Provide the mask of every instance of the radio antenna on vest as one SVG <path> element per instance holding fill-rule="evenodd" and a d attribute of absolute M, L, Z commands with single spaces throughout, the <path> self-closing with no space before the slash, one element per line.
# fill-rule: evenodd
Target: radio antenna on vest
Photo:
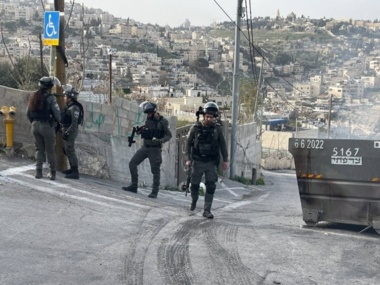
<path fill-rule="evenodd" d="M 203 108 L 201 105 L 196 113 L 197 120 L 195 121 L 199 122 L 199 118 L 201 114 L 202 116 L 204 114 L 203 109 Z"/>

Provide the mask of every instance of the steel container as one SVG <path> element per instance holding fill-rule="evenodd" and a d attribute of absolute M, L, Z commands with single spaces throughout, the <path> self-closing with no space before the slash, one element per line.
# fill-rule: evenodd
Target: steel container
<path fill-rule="evenodd" d="M 364 140 L 299 138 L 290 138 L 289 143 L 289 150 L 294 159 L 298 186 L 304 220 L 307 225 L 314 225 L 321 221 L 371 226 L 380 234 L 380 141 Z"/>

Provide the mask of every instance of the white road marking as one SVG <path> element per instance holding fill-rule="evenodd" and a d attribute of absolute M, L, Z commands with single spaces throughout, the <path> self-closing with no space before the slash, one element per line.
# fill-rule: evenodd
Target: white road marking
<path fill-rule="evenodd" d="M 16 174 L 20 174 L 22 172 L 35 169 L 35 164 L 33 164 L 31 165 L 24 166 L 18 167 L 10 168 L 6 170 L 0 171 L 0 176 L 7 176 Z"/>
<path fill-rule="evenodd" d="M 88 202 L 105 206 L 111 206 L 116 208 L 127 209 L 124 207 L 120 207 L 91 199 L 90 198 L 82 197 L 75 195 L 64 193 L 58 190 L 42 186 L 34 185 L 30 183 L 24 182 L 23 180 L 9 177 L 15 175 L 34 179 L 33 176 L 22 172 L 27 171 L 35 168 L 35 164 L 30 166 L 27 166 L 11 168 L 0 172 L 0 181 L 16 183 L 23 186 L 42 192 L 60 196 L 60 197 L 64 197 Z M 41 180 L 38 182 L 49 184 L 78 193 L 90 196 L 96 198 L 130 206 L 141 208 L 148 208 L 150 207 L 135 203 L 106 196 L 75 188 L 71 185 L 55 181 L 47 180 Z"/>
<path fill-rule="evenodd" d="M 243 206 L 247 205 L 252 204 L 256 201 L 240 201 L 242 202 L 238 202 L 230 204 L 224 207 L 223 206 L 223 210 L 237 209 L 238 208 L 242 206 Z"/>
<path fill-rule="evenodd" d="M 225 182 L 221 181 L 219 183 L 221 186 L 223 190 L 227 190 L 230 194 L 236 197 L 240 196 L 231 190 L 233 188 L 229 188 L 223 183 Z"/>

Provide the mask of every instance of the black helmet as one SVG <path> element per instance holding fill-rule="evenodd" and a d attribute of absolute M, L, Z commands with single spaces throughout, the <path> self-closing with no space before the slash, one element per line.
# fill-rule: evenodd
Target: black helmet
<path fill-rule="evenodd" d="M 146 101 L 142 103 L 141 102 L 140 106 L 143 109 L 144 113 L 152 113 L 156 112 L 156 109 L 157 105 L 148 101 Z"/>
<path fill-rule="evenodd" d="M 49 89 L 53 87 L 54 85 L 57 86 L 61 86 L 61 84 L 58 78 L 57 78 L 53 76 L 49 76 L 51 77 L 44 76 L 39 80 L 39 84 L 40 89 Z"/>
<path fill-rule="evenodd" d="M 214 116 L 215 117 L 219 116 L 218 115 L 219 108 L 218 107 L 216 103 L 212 102 L 208 102 L 204 105 L 203 109 L 203 113 L 205 114 L 209 114 Z"/>
<path fill-rule="evenodd" d="M 75 90 L 71 84 L 67 84 L 63 86 L 64 91 L 64 95 L 65 95 L 70 98 L 77 100 L 79 93 Z"/>

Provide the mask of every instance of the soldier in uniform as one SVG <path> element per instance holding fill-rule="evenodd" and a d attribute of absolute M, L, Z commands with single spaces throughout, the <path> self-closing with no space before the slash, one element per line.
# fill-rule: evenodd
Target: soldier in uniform
<path fill-rule="evenodd" d="M 78 135 L 78 127 L 83 121 L 83 108 L 82 104 L 77 101 L 79 93 L 70 85 L 68 83 L 65 87 L 65 97 L 66 105 L 62 112 L 62 118 L 61 122 L 62 126 L 62 137 L 64 141 L 64 147 L 65 153 L 68 158 L 70 166 L 70 169 L 63 171 L 65 178 L 74 179 L 79 179 L 78 160 L 75 149 L 75 141 Z"/>
<path fill-rule="evenodd" d="M 51 180 L 56 180 L 56 165 L 57 163 L 55 150 L 56 138 L 56 134 L 55 130 L 57 123 L 59 123 L 61 119 L 60 109 L 55 97 L 51 92 L 53 86 L 62 86 L 56 77 L 50 76 L 52 77 L 42 77 L 39 81 L 39 90 L 35 91 L 31 96 L 27 108 L 27 116 L 32 125 L 32 132 L 35 140 L 36 154 L 36 173 L 35 178 L 39 179 L 43 177 L 42 172 L 43 163 L 46 157 L 50 167 L 50 172 L 48 176 Z"/>
<path fill-rule="evenodd" d="M 210 219 L 214 217 L 211 211 L 212 204 L 216 186 L 216 182 L 218 177 L 217 168 L 220 162 L 220 153 L 223 160 L 222 166 L 225 171 L 228 167 L 228 153 L 225 139 L 222 130 L 221 125 L 215 122 L 219 111 L 218 106 L 213 102 L 207 102 L 203 108 L 203 121 L 195 124 L 190 128 L 186 143 L 186 165 L 188 166 L 192 165 L 191 188 L 190 186 L 192 200 L 190 210 L 194 212 L 199 196 L 199 188 L 203 174 L 205 174 L 205 181 L 206 189 L 203 216 Z"/>
<path fill-rule="evenodd" d="M 137 193 L 138 185 L 138 165 L 147 158 L 149 159 L 152 175 L 153 173 L 153 179 L 152 192 L 147 196 L 151 198 L 156 198 L 159 190 L 160 182 L 160 167 L 162 163 L 162 144 L 170 140 L 172 136 L 168 126 L 169 125 L 168 120 L 156 112 L 156 104 L 146 101 L 140 105 L 147 116 L 144 126 L 140 127 L 137 132 L 143 140 L 143 145 L 134 155 L 129 163 L 129 167 L 131 175 L 131 185 L 126 187 L 122 187 L 122 189 L 130 192 Z"/>

